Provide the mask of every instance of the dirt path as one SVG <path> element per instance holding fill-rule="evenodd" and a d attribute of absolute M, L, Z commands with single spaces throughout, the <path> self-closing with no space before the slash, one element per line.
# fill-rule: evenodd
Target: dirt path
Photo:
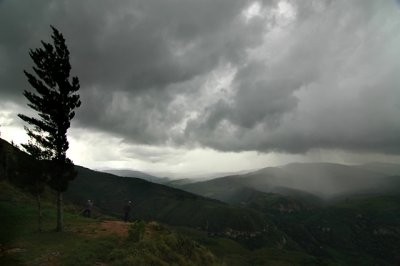
<path fill-rule="evenodd" d="M 124 237 L 128 236 L 128 228 L 130 224 L 122 221 L 101 221 L 103 222 L 93 223 L 89 225 L 84 229 L 83 230 L 79 230 L 78 233 L 79 234 L 91 237 L 97 237 L 115 235 L 120 237 Z"/>
<path fill-rule="evenodd" d="M 85 236 L 92 237 L 98 237 L 109 236 L 113 235 L 124 238 L 128 236 L 128 228 L 133 223 L 129 223 L 121 221 L 103 221 L 99 222 L 93 223 L 84 228 L 79 230 L 77 233 Z M 150 239 L 158 235 L 159 235 L 159 231 L 165 230 L 161 225 L 154 221 L 152 222 L 148 222 L 145 227 L 144 238 Z"/>
<path fill-rule="evenodd" d="M 103 221 L 99 226 L 98 234 L 100 235 L 104 234 L 105 235 L 110 235 L 114 234 L 122 237 L 126 237 L 128 234 L 128 227 L 130 223 L 128 223 L 121 221 Z"/>

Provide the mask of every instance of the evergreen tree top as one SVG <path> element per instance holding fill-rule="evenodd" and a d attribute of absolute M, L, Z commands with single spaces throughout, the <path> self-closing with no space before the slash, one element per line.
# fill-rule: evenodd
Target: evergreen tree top
<path fill-rule="evenodd" d="M 29 83 L 34 90 L 24 90 L 23 94 L 28 101 L 28 106 L 37 112 L 38 117 L 30 117 L 23 114 L 17 115 L 23 120 L 33 127 L 31 128 L 25 127 L 30 140 L 28 144 L 23 144 L 23 147 L 32 155 L 41 159 L 50 159 L 66 162 L 66 152 L 68 148 L 67 131 L 70 126 L 70 121 L 74 118 L 75 114 L 74 109 L 79 107 L 81 103 L 79 95 L 76 93 L 80 87 L 78 77 L 70 77 L 71 66 L 69 60 L 69 52 L 63 36 L 55 27 L 51 26 L 52 30 L 52 43 L 41 41 L 42 47 L 30 50 L 29 54 L 34 63 L 33 70 L 34 74 L 24 70 Z"/>

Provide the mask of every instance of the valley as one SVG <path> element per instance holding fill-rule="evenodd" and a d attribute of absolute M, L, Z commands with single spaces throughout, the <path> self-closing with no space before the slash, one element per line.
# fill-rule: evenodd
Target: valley
<path fill-rule="evenodd" d="M 194 245 L 194 250 L 182 256 L 199 252 L 199 260 L 208 260 L 216 265 L 397 265 L 400 260 L 398 249 L 400 245 L 400 174 L 398 165 L 378 164 L 351 166 L 322 164 L 297 164 L 263 169 L 253 172 L 186 184 L 175 183 L 174 187 L 150 182 L 140 178 L 116 176 L 112 174 L 95 171 L 76 165 L 77 176 L 70 184 L 64 196 L 67 203 L 67 227 L 69 231 L 91 239 L 91 232 L 98 230 L 103 237 L 110 237 L 106 230 L 110 230 L 119 243 L 125 243 L 129 226 L 117 221 L 122 220 L 124 204 L 130 199 L 133 203 L 131 217 L 132 225 L 143 220 L 145 228 L 151 228 L 156 223 L 165 229 L 151 233 L 154 238 L 138 241 L 135 245 L 152 245 L 157 248 L 169 241 L 169 234 L 177 239 L 181 236 Z M 16 248 L 30 249 L 36 240 L 28 235 L 33 235 L 35 220 L 34 201 L 21 184 L 24 173 L 39 174 L 33 159 L 5 141 L 1 141 L 0 152 L 2 160 L 0 199 L 7 229 L 1 233 L 2 253 L 0 258 L 7 266 L 16 261 L 16 257 L 7 251 Z M 113 266 L 118 261 L 128 258 L 136 250 L 129 245 L 116 246 L 112 243 L 112 249 L 123 249 L 113 254 L 120 254 L 118 258 L 92 256 Z M 49 218 L 53 216 L 50 209 L 54 206 L 54 196 L 49 189 L 44 196 L 47 216 L 46 229 L 49 232 Z M 79 214 L 82 207 L 89 198 L 95 203 L 92 219 L 82 218 Z M 28 220 L 31 224 L 12 225 L 16 216 Z M 95 243 L 90 240 L 90 249 L 95 253 L 99 252 Z M 176 246 L 169 251 L 179 255 L 181 250 Z M 145 262 L 155 258 L 143 256 Z M 162 253 L 157 253 L 156 258 L 162 260 Z M 43 236 L 34 233 L 39 240 Z M 38 256 L 36 252 L 28 256 Z M 51 233 L 46 233 L 51 238 Z"/>

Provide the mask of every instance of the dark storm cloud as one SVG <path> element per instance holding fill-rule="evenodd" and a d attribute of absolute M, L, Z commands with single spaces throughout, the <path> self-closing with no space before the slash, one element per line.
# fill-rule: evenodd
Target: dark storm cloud
<path fill-rule="evenodd" d="M 302 153 L 314 148 L 326 148 L 389 153 L 400 153 L 400 49 L 400 12 L 396 1 L 259 1 L 154 1 L 42 1 L 0 1 L 0 59 L 0 81 L 2 99 L 25 104 L 20 92 L 28 87 L 21 69 L 29 69 L 31 65 L 27 52 L 29 48 L 37 47 L 41 39 L 48 40 L 51 23 L 64 32 L 70 52 L 73 72 L 81 79 L 81 95 L 83 104 L 74 121 L 77 127 L 85 127 L 117 135 L 129 142 L 151 145 L 204 146 L 225 151 L 255 150 L 264 152 L 275 151 Z"/>
<path fill-rule="evenodd" d="M 80 124 L 121 134 L 141 143 L 153 143 L 164 142 L 167 137 L 168 128 L 179 121 L 184 110 L 179 110 L 176 117 L 164 117 L 171 101 L 179 94 L 199 88 L 184 88 L 178 85 L 192 80 L 211 71 L 222 63 L 238 63 L 245 54 L 243 49 L 256 43 L 261 39 L 257 33 L 263 25 L 255 23 L 248 25 L 242 23 L 240 15 L 246 3 L 242 1 L 120 1 L 116 3 L 108 1 L 43 1 L 33 4 L 11 1 L 4 2 L 1 7 L 3 20 L 2 29 L 1 49 L 2 55 L 7 56 L 5 68 L 1 73 L 2 86 L 8 97 L 18 97 L 27 86 L 21 68 L 31 68 L 27 52 L 30 47 L 37 47 L 41 39 L 48 40 L 49 24 L 53 24 L 63 32 L 70 48 L 73 71 L 80 77 L 82 88 L 81 93 L 84 104 L 77 119 Z"/>
<path fill-rule="evenodd" d="M 243 52 L 243 48 L 257 36 L 253 34 L 246 34 L 237 19 L 238 14 L 246 3 L 240 1 L 211 1 L 121 1 L 117 3 L 106 1 L 40 1 L 34 4 L 12 1 L 2 2 L 2 32 L 1 47 L 13 65 L 4 75 L 22 71 L 17 68 L 29 66 L 27 55 L 28 48 L 37 46 L 40 39 L 47 38 L 49 30 L 48 25 L 53 24 L 59 27 L 64 33 L 71 51 L 74 71 L 84 78 L 85 85 L 98 85 L 107 86 L 111 90 L 139 90 L 164 87 L 171 83 L 184 81 L 213 68 L 222 59 L 237 60 Z M 13 74 L 10 79 L 16 80 Z M 247 26 L 245 30 L 252 30 Z"/>
<path fill-rule="evenodd" d="M 398 74 L 400 53 L 395 47 L 400 44 L 399 11 L 390 2 L 385 6 L 380 6 L 373 2 L 358 1 L 320 2 L 318 6 L 299 6 L 295 22 L 288 24 L 282 32 L 268 32 L 273 37 L 260 49 L 266 49 L 264 59 L 262 54 L 243 67 L 239 67 L 233 84 L 236 88 L 236 93 L 230 102 L 220 101 L 206 111 L 200 119 L 192 119 L 185 130 L 188 137 L 203 144 L 220 150 L 231 151 L 255 150 L 262 151 L 277 151 L 295 153 L 303 153 L 313 148 L 340 149 L 358 151 L 375 151 L 387 153 L 400 153 L 400 79 Z"/>

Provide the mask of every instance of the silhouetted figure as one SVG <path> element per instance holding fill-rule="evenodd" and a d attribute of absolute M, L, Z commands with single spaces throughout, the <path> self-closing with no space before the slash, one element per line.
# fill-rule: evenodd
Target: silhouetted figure
<path fill-rule="evenodd" d="M 129 201 L 128 202 L 124 207 L 124 221 L 127 222 L 129 221 L 131 208 L 132 208 L 132 203 L 133 202 Z"/>
<path fill-rule="evenodd" d="M 93 206 L 93 202 L 90 200 L 88 200 L 86 204 L 85 209 L 83 212 L 83 215 L 87 217 L 91 217 L 91 213 Z"/>

